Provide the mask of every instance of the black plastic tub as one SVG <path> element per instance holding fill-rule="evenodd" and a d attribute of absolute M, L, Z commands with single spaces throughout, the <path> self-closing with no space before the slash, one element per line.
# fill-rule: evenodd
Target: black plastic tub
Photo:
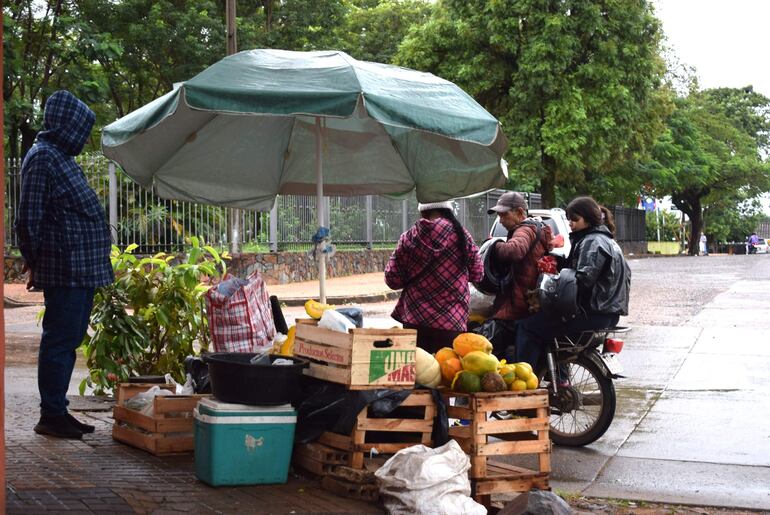
<path fill-rule="evenodd" d="M 208 364 L 209 376 L 213 396 L 222 402 L 253 405 L 281 405 L 297 401 L 300 394 L 302 370 L 310 365 L 308 361 L 300 358 L 273 355 L 269 356 L 271 361 L 281 358 L 293 360 L 294 365 L 269 365 L 251 364 L 250 360 L 256 353 L 212 353 L 202 355 L 203 360 Z"/>

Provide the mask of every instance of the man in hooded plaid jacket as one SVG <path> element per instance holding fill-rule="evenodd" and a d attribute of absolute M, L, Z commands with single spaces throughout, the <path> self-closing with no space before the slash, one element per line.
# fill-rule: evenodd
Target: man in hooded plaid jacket
<path fill-rule="evenodd" d="M 90 188 L 83 172 L 74 159 L 83 149 L 95 122 L 95 115 L 84 103 L 67 91 L 56 91 L 46 102 L 44 114 L 44 130 L 38 133 L 35 143 L 25 157 L 22 167 L 22 187 L 16 222 L 16 229 L 25 266 L 29 273 L 28 286 L 44 290 L 45 310 L 38 362 L 38 384 L 41 400 L 41 417 L 34 429 L 37 433 L 64 438 L 81 438 L 83 434 L 93 432 L 94 426 L 82 423 L 68 413 L 66 395 L 76 358 L 75 352 L 87 331 L 95 289 L 111 283 L 114 279 L 110 258 L 111 238 L 104 211 L 95 192 Z"/>

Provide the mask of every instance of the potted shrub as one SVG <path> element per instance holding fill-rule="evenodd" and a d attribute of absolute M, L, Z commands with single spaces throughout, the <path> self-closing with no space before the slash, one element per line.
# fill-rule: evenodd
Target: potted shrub
<path fill-rule="evenodd" d="M 208 288 L 208 282 L 226 274 L 225 253 L 221 256 L 213 247 L 205 245 L 193 236 L 189 241 L 191 246 L 183 262 L 175 264 L 177 257 L 163 253 L 141 258 L 132 254 L 138 245 L 131 244 L 122 252 L 113 245 L 111 259 L 116 279 L 113 284 L 97 290 L 89 324 L 93 333 L 85 336 L 82 346 L 90 373 L 80 384 L 81 396 L 87 387 L 93 388 L 95 394 L 102 395 L 113 389 L 115 385 L 137 375 L 163 375 L 169 372 L 179 383 L 184 381 L 184 358 L 208 348 L 209 335 L 203 295 Z"/>

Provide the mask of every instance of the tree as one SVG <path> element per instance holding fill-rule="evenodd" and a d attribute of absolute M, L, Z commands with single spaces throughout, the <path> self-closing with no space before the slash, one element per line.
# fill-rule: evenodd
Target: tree
<path fill-rule="evenodd" d="M 766 135 L 770 129 L 770 117 L 767 110 L 770 100 L 755 93 L 749 87 L 741 90 L 708 90 L 704 92 L 692 92 L 685 98 L 677 99 L 675 109 L 668 119 L 666 132 L 660 137 L 653 150 L 652 160 L 641 165 L 640 171 L 653 186 L 657 196 L 671 195 L 673 203 L 690 218 L 690 241 L 696 241 L 703 229 L 703 208 L 724 214 L 726 209 L 740 212 L 739 206 L 770 188 L 770 166 L 762 159 L 767 143 Z M 690 254 L 697 254 L 697 247 L 691 244 Z M 719 224 L 715 220 L 711 229 L 716 231 Z M 719 229 L 719 235 L 729 232 Z"/>
<path fill-rule="evenodd" d="M 373 1 L 359 0 L 357 5 L 352 5 L 346 17 L 344 26 L 341 31 L 341 39 L 342 49 L 359 60 L 387 63 L 391 63 L 401 42 L 412 27 L 418 27 L 426 22 L 433 5 L 424 0 L 379 0 Z"/>
<path fill-rule="evenodd" d="M 546 205 L 555 205 L 558 191 L 585 191 L 589 185 L 619 169 L 621 164 L 643 156 L 663 129 L 662 121 L 669 109 L 669 91 L 662 86 L 665 65 L 659 55 L 660 26 L 648 1 L 526 0 L 513 1 L 445 0 L 437 5 L 429 21 L 418 29 L 413 29 L 400 48 L 397 60 L 400 64 L 431 71 L 460 85 L 501 121 L 510 142 L 508 157 L 513 178 L 519 186 L 538 185 Z"/>
<path fill-rule="evenodd" d="M 648 241 L 658 241 L 658 236 L 661 241 L 679 241 L 681 237 L 680 230 L 680 220 L 678 214 L 665 210 L 657 211 L 648 211 L 645 215 L 646 220 L 645 223 L 646 236 Z"/>
<path fill-rule="evenodd" d="M 7 157 L 16 158 L 24 156 L 33 143 L 40 126 L 42 110 L 48 95 L 57 89 L 67 88 L 83 98 L 88 91 L 88 86 L 78 82 L 83 63 L 77 51 L 78 35 L 71 30 L 76 10 L 76 2 L 60 0 L 39 1 L 31 0 L 17 0 L 3 4 L 4 42 L 4 74 L 3 95 L 5 110 L 6 133 L 8 138 Z"/>

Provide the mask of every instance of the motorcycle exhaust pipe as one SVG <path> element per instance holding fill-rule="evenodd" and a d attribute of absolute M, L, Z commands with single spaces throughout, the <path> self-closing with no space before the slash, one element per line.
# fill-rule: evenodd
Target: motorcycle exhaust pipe
<path fill-rule="evenodd" d="M 548 352 L 546 355 L 548 371 L 550 376 L 551 384 L 550 384 L 552 392 L 555 396 L 557 393 L 557 383 L 556 368 L 554 356 L 553 352 Z"/>

